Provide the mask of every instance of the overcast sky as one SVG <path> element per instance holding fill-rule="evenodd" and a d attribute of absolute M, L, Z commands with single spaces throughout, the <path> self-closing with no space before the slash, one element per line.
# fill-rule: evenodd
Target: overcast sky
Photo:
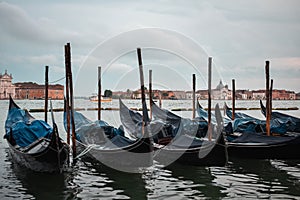
<path fill-rule="evenodd" d="M 159 1 L 121 1 L 58 1 L 54 0 L 44 1 L 16 1 L 12 0 L 0 2 L 0 72 L 4 73 L 5 69 L 14 76 L 13 82 L 30 81 L 40 83 L 44 83 L 44 65 L 50 65 L 50 82 L 54 82 L 59 79 L 64 77 L 64 46 L 67 42 L 71 43 L 73 75 L 76 95 L 90 95 L 97 91 L 97 66 L 102 66 L 102 81 L 103 89 L 120 90 L 137 89 L 139 84 L 136 48 L 142 47 L 145 81 L 148 82 L 148 70 L 153 69 L 153 81 L 154 89 L 179 89 L 190 90 L 192 73 L 197 74 L 197 89 L 207 89 L 207 61 L 209 56 L 213 58 L 213 80 L 212 87 L 216 87 L 220 79 L 231 88 L 231 80 L 236 79 L 236 89 L 263 89 L 265 85 L 265 61 L 270 60 L 270 73 L 276 89 L 285 89 L 300 92 L 300 0 L 262 0 L 240 1 L 236 0 L 188 1 L 171 0 Z M 56 83 L 64 84 L 64 80 Z"/>

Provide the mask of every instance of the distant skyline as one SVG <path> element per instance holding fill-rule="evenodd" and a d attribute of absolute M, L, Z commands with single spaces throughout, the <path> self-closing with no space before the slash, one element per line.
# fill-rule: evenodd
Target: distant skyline
<path fill-rule="evenodd" d="M 197 74 L 197 89 L 207 89 L 207 57 L 213 57 L 213 77 L 212 86 L 215 87 L 221 80 L 231 88 L 231 80 L 236 79 L 236 89 L 248 89 L 253 90 L 265 88 L 265 75 L 264 68 L 266 59 L 270 61 L 270 71 L 271 77 L 274 81 L 273 89 L 283 89 L 300 92 L 300 16 L 300 1 L 294 0 L 267 0 L 239 1 L 235 0 L 223 1 L 219 0 L 205 1 L 198 0 L 186 1 L 181 0 L 163 1 L 158 0 L 150 1 L 123 1 L 119 0 L 115 1 L 54 1 L 23 1 L 12 0 L 0 2 L 0 73 L 4 73 L 6 69 L 13 75 L 13 82 L 36 82 L 40 84 L 44 82 L 44 65 L 50 65 L 50 82 L 64 84 L 64 80 L 56 81 L 64 77 L 64 46 L 67 42 L 71 42 L 72 54 L 72 61 L 75 96 L 88 96 L 97 91 L 97 67 L 102 65 L 102 87 L 114 91 L 139 88 L 138 66 L 135 49 L 141 46 L 143 57 L 145 82 L 148 83 L 148 70 L 153 69 L 153 88 L 159 89 L 182 90 L 190 90 L 192 73 Z"/>

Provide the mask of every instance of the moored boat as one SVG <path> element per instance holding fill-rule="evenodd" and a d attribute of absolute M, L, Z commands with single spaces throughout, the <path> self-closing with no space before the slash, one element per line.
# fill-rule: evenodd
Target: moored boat
<path fill-rule="evenodd" d="M 259 120 L 253 117 L 236 111 L 235 115 L 239 121 L 241 122 L 239 129 L 233 127 L 234 133 L 227 135 L 227 141 L 229 158 L 232 157 L 248 158 L 263 159 L 300 159 L 300 153 L 299 149 L 300 145 L 300 136 L 294 135 L 287 135 L 286 129 L 286 125 L 278 121 L 278 119 L 271 119 L 271 133 L 279 133 L 282 135 L 274 136 L 267 136 L 265 133 L 265 129 L 266 124 L 265 120 Z M 232 116 L 231 110 L 227 108 L 226 111 L 228 117 Z M 233 124 L 238 124 L 234 122 Z"/>
<path fill-rule="evenodd" d="M 66 164 L 69 157 L 69 147 L 59 136 L 57 126 L 53 120 L 53 127 L 52 127 L 44 121 L 35 119 L 28 111 L 20 109 L 20 107 L 10 97 L 9 104 L 9 108 L 7 118 L 5 124 L 5 129 L 6 133 L 3 137 L 7 140 L 9 147 L 9 151 L 12 158 L 15 161 L 19 164 L 37 172 L 61 172 Z"/>
<path fill-rule="evenodd" d="M 273 111 L 272 110 L 271 116 L 271 120 L 277 120 L 281 123 L 286 124 L 287 131 L 290 132 L 296 133 L 300 133 L 300 118 L 295 117 L 284 113 Z M 261 111 L 264 116 L 266 116 L 266 108 L 263 104 L 261 100 L 260 101 Z"/>
<path fill-rule="evenodd" d="M 145 135 L 141 138 L 137 139 L 131 139 L 125 135 L 125 133 L 122 129 L 122 127 L 117 128 L 110 126 L 107 122 L 100 120 L 92 121 L 87 118 L 82 114 L 74 110 L 74 118 L 76 130 L 76 144 L 79 150 L 79 155 L 86 156 L 104 164 L 109 167 L 119 170 L 130 170 L 134 168 L 144 167 L 148 167 L 152 165 L 153 157 L 153 146 L 151 138 L 150 138 Z M 64 114 L 64 120 L 65 128 L 67 123 L 66 118 L 66 111 Z"/>
<path fill-rule="evenodd" d="M 251 158 L 260 159 L 300 159 L 300 153 L 299 149 L 300 145 L 300 136 L 269 136 L 256 133 L 244 133 L 227 143 L 228 147 L 228 151 L 229 157 Z"/>
<path fill-rule="evenodd" d="M 231 119 L 232 120 L 233 132 L 246 133 L 266 133 L 266 120 L 261 120 L 241 112 L 235 112 L 234 116 L 234 120 L 233 118 L 233 114 L 231 109 L 225 103 L 224 107 L 227 117 Z M 278 119 L 272 119 L 270 122 L 270 129 L 271 133 L 278 134 L 286 134 L 287 130 L 287 124 L 283 123 Z"/>
<path fill-rule="evenodd" d="M 151 121 L 148 130 L 153 138 L 155 151 L 154 155 L 154 159 L 164 165 L 169 165 L 174 162 L 188 165 L 207 166 L 224 166 L 227 162 L 227 151 L 223 135 L 221 132 L 222 128 L 222 118 L 218 107 L 216 110 L 218 116 L 218 123 L 213 130 L 216 137 L 211 142 L 207 138 L 203 138 L 196 137 L 198 125 L 197 123 L 190 124 L 190 120 L 185 120 L 171 112 L 166 110 L 162 110 L 153 103 L 152 112 L 155 119 Z M 136 111 L 130 110 L 120 99 L 120 115 L 121 121 L 124 127 L 132 132 L 139 132 L 141 125 L 142 115 Z"/>

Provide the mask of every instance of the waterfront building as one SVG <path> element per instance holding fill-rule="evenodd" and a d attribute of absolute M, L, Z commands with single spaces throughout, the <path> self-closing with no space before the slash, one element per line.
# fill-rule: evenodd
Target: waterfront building
<path fill-rule="evenodd" d="M 185 94 L 186 98 L 187 99 L 192 99 L 193 97 L 193 91 L 186 91 L 186 96 Z M 201 95 L 197 92 L 195 92 L 195 98 L 197 99 L 201 98 Z"/>
<path fill-rule="evenodd" d="M 15 98 L 18 99 L 44 99 L 45 97 L 45 85 L 40 85 L 36 83 L 28 82 L 25 82 L 21 83 L 15 83 L 16 88 L 15 91 Z M 48 97 L 49 99 L 60 100 L 64 99 L 64 86 L 62 85 L 57 84 L 55 85 L 49 85 L 48 88 Z"/>
<path fill-rule="evenodd" d="M 295 92 L 291 91 L 281 90 L 276 89 L 272 90 L 272 98 L 275 100 L 295 100 L 296 98 L 296 96 Z"/>
<path fill-rule="evenodd" d="M 252 97 L 252 93 L 251 91 L 242 89 L 243 90 L 236 90 L 236 99 L 240 100 L 244 100 L 251 99 Z"/>
<path fill-rule="evenodd" d="M 8 74 L 7 71 L 6 69 L 4 74 L 0 74 L 0 99 L 8 99 L 10 95 L 13 99 L 15 96 L 15 86 L 16 85 L 12 84 L 12 78 L 13 80 L 12 74 Z"/>
<path fill-rule="evenodd" d="M 255 100 L 265 99 L 265 90 L 253 90 L 252 93 L 252 99 Z"/>
<path fill-rule="evenodd" d="M 226 100 L 231 99 L 232 93 L 228 88 L 228 85 L 224 85 L 222 82 L 222 80 L 220 80 L 220 81 L 216 88 L 211 91 L 212 93 L 211 92 L 212 99 Z"/>
<path fill-rule="evenodd" d="M 128 89 L 126 92 L 122 91 L 118 91 L 112 92 L 112 98 L 118 99 L 119 98 L 124 99 L 128 99 L 132 98 L 133 93 L 134 92 Z"/>

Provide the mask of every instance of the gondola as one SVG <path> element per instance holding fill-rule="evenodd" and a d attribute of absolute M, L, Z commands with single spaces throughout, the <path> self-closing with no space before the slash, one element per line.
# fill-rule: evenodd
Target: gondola
<path fill-rule="evenodd" d="M 254 127 L 250 128 L 254 123 L 255 126 L 256 119 L 243 113 L 235 113 L 235 116 L 239 116 L 241 120 L 245 121 L 244 125 L 243 132 L 238 132 L 238 136 L 235 131 L 233 135 L 227 135 L 228 153 L 229 157 L 251 158 L 258 159 L 300 159 L 300 153 L 299 149 L 300 143 L 300 136 L 291 135 L 273 136 L 267 136 L 263 130 L 266 128 L 262 127 L 260 132 L 256 131 Z M 230 112 L 229 108 L 225 111 L 231 116 Z M 265 124 L 260 124 L 260 126 L 265 126 Z M 274 127 L 273 130 L 279 130 Z M 246 121 L 249 120 L 249 122 Z"/>
<path fill-rule="evenodd" d="M 196 110 L 198 115 L 197 118 L 202 120 L 204 121 L 208 121 L 208 113 L 200 104 L 198 100 L 197 103 Z M 227 134 L 233 133 L 232 123 L 230 119 L 229 118 L 225 116 L 224 118 L 223 116 L 224 127 L 223 131 L 226 135 Z M 216 123 L 216 118 L 214 114 L 212 112 L 211 115 L 211 119 L 213 123 Z"/>
<path fill-rule="evenodd" d="M 152 165 L 153 161 L 153 144 L 151 139 L 145 135 L 138 139 L 134 139 L 127 137 L 121 126 L 118 128 L 111 126 L 106 122 L 102 120 L 91 121 L 82 114 L 74 110 L 74 119 L 76 130 L 75 129 L 76 137 L 76 144 L 79 150 L 79 156 L 86 156 L 109 167 L 119 170 L 128 170 L 135 169 L 141 167 L 148 167 Z M 67 123 L 66 116 L 67 114 L 65 110 L 64 115 L 64 123 L 66 129 Z"/>
<path fill-rule="evenodd" d="M 277 119 L 280 123 L 286 124 L 287 131 L 289 132 L 296 133 L 300 133 L 300 118 L 299 118 L 286 114 L 280 112 L 272 111 L 271 115 L 271 119 L 273 120 Z M 264 116 L 266 116 L 266 109 L 261 100 L 260 101 L 261 111 Z"/>
<path fill-rule="evenodd" d="M 173 163 L 179 163 L 187 165 L 206 166 L 224 166 L 227 162 L 227 152 L 223 134 L 221 133 L 222 119 L 218 106 L 216 109 L 218 123 L 213 131 L 216 138 L 210 142 L 207 138 L 203 138 L 196 137 L 198 127 L 198 123 L 186 120 L 169 111 L 160 109 L 153 101 L 152 103 L 152 108 L 154 120 L 151 121 L 148 130 L 153 139 L 155 152 L 153 158 L 163 165 L 169 165 Z M 142 115 L 136 111 L 130 110 L 120 99 L 120 118 L 124 128 L 132 131 L 133 132 L 138 132 L 141 128 Z"/>
<path fill-rule="evenodd" d="M 15 103 L 10 96 L 8 113 L 5 125 L 6 134 L 4 136 L 8 143 L 10 155 L 15 162 L 34 171 L 41 172 L 58 173 L 62 171 L 69 157 L 69 147 L 59 136 L 57 126 L 53 119 L 53 127 L 52 127 L 44 121 L 35 119 L 27 110 L 23 110 Z"/>
<path fill-rule="evenodd" d="M 266 133 L 266 120 L 261 120 L 241 112 L 235 112 L 234 116 L 234 120 L 233 117 L 232 110 L 228 107 L 226 103 L 224 105 L 225 112 L 227 117 L 232 120 L 233 130 L 233 132 L 246 133 Z M 270 129 L 271 133 L 278 134 L 282 134 L 280 135 L 286 134 L 287 130 L 287 125 L 279 120 L 274 118 L 270 122 Z"/>

